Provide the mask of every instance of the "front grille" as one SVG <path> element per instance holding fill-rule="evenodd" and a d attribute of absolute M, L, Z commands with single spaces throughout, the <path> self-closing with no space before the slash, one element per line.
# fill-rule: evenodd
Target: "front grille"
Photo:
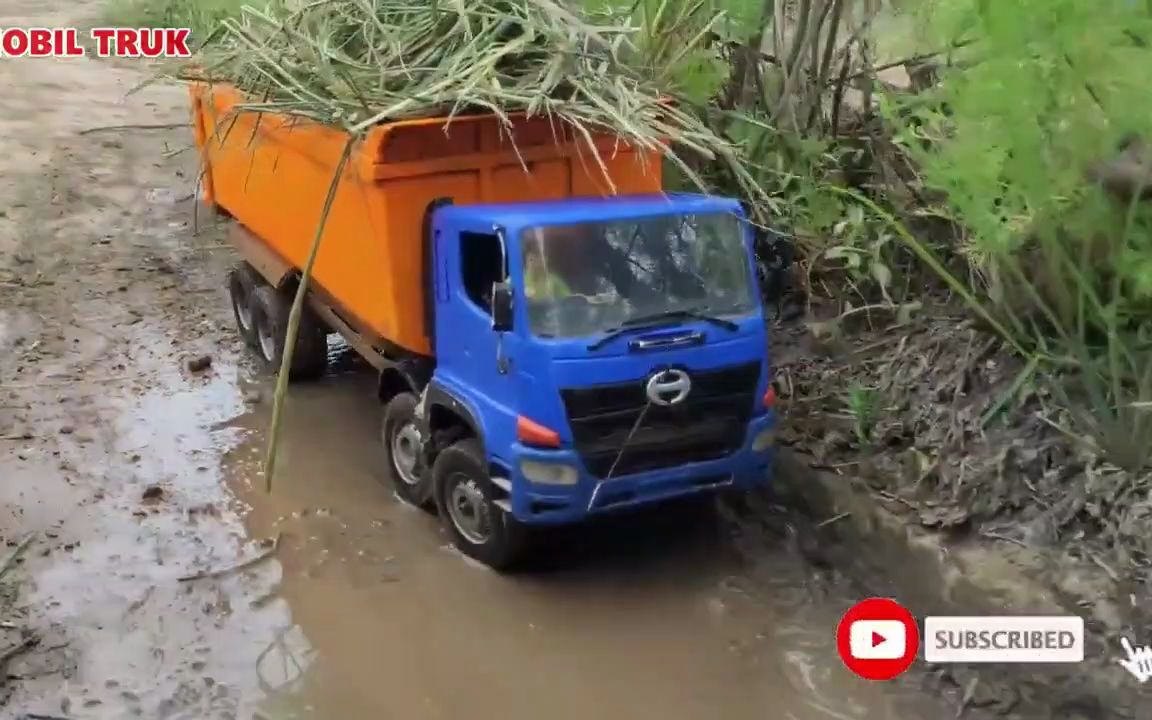
<path fill-rule="evenodd" d="M 690 372 L 691 390 L 683 402 L 671 407 L 650 405 L 612 473 L 614 477 L 725 457 L 740 448 L 754 404 L 754 396 L 761 364 L 754 362 L 710 371 Z M 628 382 L 564 389 L 561 393 L 573 434 L 575 446 L 589 472 L 600 479 L 607 475 L 638 418 L 648 403 L 645 392 L 646 377 Z"/>

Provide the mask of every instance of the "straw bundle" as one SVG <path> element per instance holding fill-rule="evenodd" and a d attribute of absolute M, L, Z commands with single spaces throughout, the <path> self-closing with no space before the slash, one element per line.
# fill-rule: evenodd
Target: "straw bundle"
<path fill-rule="evenodd" d="M 666 88 L 658 87 L 651 74 L 621 59 L 634 54 L 633 29 L 624 24 L 593 26 L 581 13 L 557 0 L 316 0 L 274 0 L 263 10 L 247 6 L 239 18 L 227 20 L 205 45 L 207 78 L 232 82 L 258 100 L 238 110 L 279 112 L 342 126 L 355 135 L 380 122 L 407 117 L 485 112 L 504 117 L 516 110 L 566 123 L 590 140 L 592 132 L 611 132 L 637 147 L 658 150 L 703 190 L 704 184 L 684 158 L 689 154 L 709 160 L 720 159 L 746 186 L 748 199 L 757 200 L 759 191 L 739 161 L 734 147 L 719 137 L 689 108 L 677 107 Z"/>

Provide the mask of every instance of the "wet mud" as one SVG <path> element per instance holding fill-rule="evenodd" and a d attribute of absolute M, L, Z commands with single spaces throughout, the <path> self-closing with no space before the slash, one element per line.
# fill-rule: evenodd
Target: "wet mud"
<path fill-rule="evenodd" d="M 83 60 L 0 62 L 5 97 L 0 106 L 0 535 L 11 548 L 30 537 L 27 550 L 0 581 L 0 648 L 26 645 L 1 668 L 3 718 L 32 713 L 70 718 L 576 718 L 920 720 L 954 715 L 957 698 L 937 695 L 929 677 L 914 672 L 897 684 L 869 684 L 850 675 L 836 659 L 833 636 L 838 617 L 859 595 L 829 570 L 814 567 L 780 538 L 762 539 L 721 514 L 686 505 L 545 537 L 535 573 L 503 577 L 468 562 L 448 545 L 434 518 L 396 502 L 383 473 L 371 376 L 335 344 L 332 374 L 291 394 L 280 472 L 269 495 L 260 468 L 272 386 L 257 376 L 231 326 L 223 275 L 233 259 L 218 226 L 194 209 L 196 162 L 187 129 L 101 130 L 112 125 L 180 123 L 188 116 L 183 88 L 156 85 L 126 97 L 145 75 L 138 68 Z M 0 12 L 0 25 L 72 26 L 98 8 L 92 2 L 10 0 Z"/>
<path fill-rule="evenodd" d="M 285 455 L 271 498 L 264 495 L 259 471 L 264 407 L 241 421 L 255 431 L 224 458 L 226 483 L 250 509 L 243 519 L 252 537 L 281 537 L 278 597 L 309 640 L 301 665 L 309 670 L 283 694 L 318 710 L 312 717 L 385 717 L 414 713 L 423 718 L 455 718 L 475 712 L 513 718 L 535 718 L 545 707 L 550 717 L 700 718 L 717 713 L 730 718 L 916 718 L 925 707 L 917 692 L 887 692 L 848 676 L 835 657 L 832 636 L 838 616 L 850 602 L 848 591 L 781 546 L 748 548 L 737 527 L 704 506 L 676 506 L 543 536 L 531 574 L 508 579 L 468 562 L 448 545 L 434 518 L 395 501 L 385 479 L 376 436 L 378 417 L 370 375 L 351 372 L 295 393 L 288 413 Z"/>

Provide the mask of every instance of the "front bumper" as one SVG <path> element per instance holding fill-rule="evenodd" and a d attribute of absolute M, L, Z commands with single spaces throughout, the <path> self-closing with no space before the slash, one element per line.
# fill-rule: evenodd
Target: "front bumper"
<path fill-rule="evenodd" d="M 764 431 L 776 428 L 776 416 L 772 413 L 753 418 L 747 427 L 744 441 L 739 450 L 724 458 L 639 473 L 603 480 L 590 475 L 585 469 L 577 452 L 571 449 L 541 450 L 516 443 L 512 446 L 511 491 L 509 498 L 513 514 L 519 521 L 530 524 L 561 524 L 578 522 L 591 516 L 716 490 L 725 487 L 749 488 L 770 483 L 775 450 L 774 444 L 760 451 L 752 449 L 753 441 Z M 575 484 L 563 486 L 534 483 L 520 473 L 520 463 L 524 460 L 568 464 L 578 469 L 578 479 Z"/>

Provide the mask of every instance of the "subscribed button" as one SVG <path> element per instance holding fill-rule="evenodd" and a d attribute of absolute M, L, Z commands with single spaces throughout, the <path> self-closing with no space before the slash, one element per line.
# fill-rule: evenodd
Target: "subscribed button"
<path fill-rule="evenodd" d="M 1084 619 L 1076 616 L 988 616 L 982 617 L 926 617 L 924 627 L 925 661 L 931 663 L 1076 663 L 1084 660 Z"/>

